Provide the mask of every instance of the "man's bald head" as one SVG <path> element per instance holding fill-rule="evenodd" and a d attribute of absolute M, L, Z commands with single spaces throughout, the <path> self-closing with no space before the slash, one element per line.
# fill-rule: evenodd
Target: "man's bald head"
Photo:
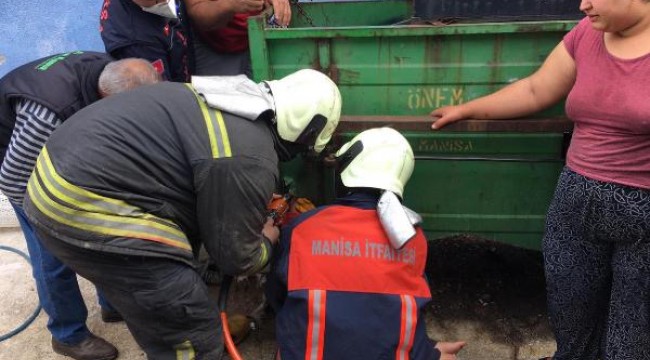
<path fill-rule="evenodd" d="M 160 75 L 152 65 L 146 60 L 135 58 L 128 58 L 108 63 L 100 75 L 98 83 L 98 87 L 101 97 L 105 97 L 133 89 L 139 86 L 153 84 L 161 81 Z"/>

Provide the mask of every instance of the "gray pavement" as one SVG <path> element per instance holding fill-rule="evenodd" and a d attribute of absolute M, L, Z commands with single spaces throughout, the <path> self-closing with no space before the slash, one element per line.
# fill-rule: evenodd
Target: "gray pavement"
<path fill-rule="evenodd" d="M 543 288 L 535 287 L 519 297 L 516 291 L 506 291 L 509 285 L 521 287 L 514 279 L 482 279 L 477 275 L 471 275 L 478 284 L 465 283 L 461 276 L 463 263 L 451 261 L 461 268 L 452 271 L 436 269 L 452 278 L 446 285 L 441 283 L 440 290 L 434 290 L 434 305 L 428 315 L 428 332 L 431 337 L 442 340 L 464 340 L 469 343 L 460 353 L 459 360 L 535 360 L 543 356 L 551 355 L 555 347 L 553 339 L 545 319 L 545 311 L 539 301 L 526 304 L 529 291 L 543 292 Z M 10 252 L 0 251 L 0 334 L 6 333 L 20 324 L 31 313 L 37 302 L 37 297 L 29 265 L 20 257 Z M 26 360 L 69 359 L 51 352 L 50 336 L 46 328 L 47 315 L 42 312 L 37 319 L 24 331 L 0 344 L 0 360 Z M 94 288 L 87 280 L 80 279 L 81 288 L 89 310 L 88 325 L 91 331 L 116 345 L 120 351 L 120 359 L 146 359 L 123 323 L 106 324 L 101 321 Z M 244 359 L 272 360 L 275 351 L 272 316 L 262 322 L 260 331 L 254 333 L 240 346 Z M 236 310 L 254 302 L 249 297 L 259 297 L 260 290 L 253 282 L 245 281 L 236 284 L 230 304 Z M 22 234 L 18 228 L 0 228 L 0 244 L 26 250 Z M 510 302 L 503 303 L 503 297 L 487 293 L 495 286 L 473 291 L 472 287 L 480 287 L 486 283 L 499 284 L 498 292 L 509 295 Z M 446 294 L 455 291 L 468 295 L 460 297 Z M 518 268 L 509 272 L 522 273 Z"/>

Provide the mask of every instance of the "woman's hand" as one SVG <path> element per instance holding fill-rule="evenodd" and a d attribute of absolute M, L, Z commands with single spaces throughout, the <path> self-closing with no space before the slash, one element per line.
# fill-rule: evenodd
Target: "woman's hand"
<path fill-rule="evenodd" d="M 453 106 L 446 106 L 433 110 L 430 115 L 437 118 L 432 124 L 432 129 L 437 130 L 449 124 L 466 118 L 466 115 L 462 111 L 462 105 L 457 105 Z"/>

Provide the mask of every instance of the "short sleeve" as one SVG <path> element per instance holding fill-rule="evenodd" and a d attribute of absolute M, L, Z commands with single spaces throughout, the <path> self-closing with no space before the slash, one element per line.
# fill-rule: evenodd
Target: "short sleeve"
<path fill-rule="evenodd" d="M 564 36 L 563 41 L 565 47 L 571 57 L 575 59 L 576 51 L 579 42 L 582 37 L 587 29 L 587 27 L 591 27 L 588 16 L 583 19 L 577 25 Z"/>

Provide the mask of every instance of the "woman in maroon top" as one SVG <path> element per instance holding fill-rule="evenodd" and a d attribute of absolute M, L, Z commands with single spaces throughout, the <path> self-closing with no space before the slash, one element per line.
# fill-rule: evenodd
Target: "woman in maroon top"
<path fill-rule="evenodd" d="M 442 107 L 430 113 L 436 119 L 431 128 L 439 129 L 447 124 L 463 119 L 504 119 L 518 117 L 544 109 L 566 97 L 566 113 L 574 122 L 574 132 L 565 167 L 560 177 L 554 198 L 548 211 L 543 247 L 547 284 L 549 316 L 557 341 L 555 360 L 650 360 L 650 101 L 648 89 L 650 85 L 650 0 L 583 0 L 579 8 L 587 15 L 557 46 L 535 73 L 492 94 L 461 105 Z"/>

